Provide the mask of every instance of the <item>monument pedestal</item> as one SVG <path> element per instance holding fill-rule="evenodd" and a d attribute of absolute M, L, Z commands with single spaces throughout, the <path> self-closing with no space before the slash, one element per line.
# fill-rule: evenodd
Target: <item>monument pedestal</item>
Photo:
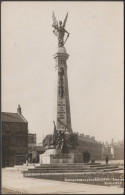
<path fill-rule="evenodd" d="M 55 149 L 47 149 L 44 154 L 41 154 L 40 157 L 40 164 L 59 164 L 68 163 L 66 164 L 71 163 L 83 163 L 83 158 L 82 154 L 77 152 L 76 154 L 75 152 L 73 153 L 74 152 L 68 153 L 60 153 Z"/>

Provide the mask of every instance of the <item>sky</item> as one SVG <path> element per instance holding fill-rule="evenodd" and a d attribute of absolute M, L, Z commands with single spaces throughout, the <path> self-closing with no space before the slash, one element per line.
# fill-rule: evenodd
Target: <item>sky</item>
<path fill-rule="evenodd" d="M 69 13 L 66 25 L 66 29 L 70 34 L 65 46 L 70 58 L 67 60 L 68 72 L 68 79 L 70 103 L 72 128 L 74 132 L 78 132 L 86 135 L 95 136 L 97 141 L 111 141 L 112 137 L 116 141 L 123 140 L 123 50 L 123 2 L 83 2 L 65 2 L 61 1 L 59 2 L 21 1 L 19 2 L 2 2 L 2 10 L 1 25 L 2 29 L 1 33 L 2 45 L 2 65 L 1 69 L 2 75 L 2 112 L 17 112 L 17 107 L 19 103 L 21 107 L 23 115 L 28 122 L 29 133 L 37 133 L 37 143 L 41 142 L 46 135 L 53 133 L 53 120 L 56 120 L 56 106 L 57 84 L 57 70 L 55 70 L 55 62 L 53 56 L 57 51 L 57 37 L 53 34 L 52 21 L 52 13 L 54 10 L 57 20 L 63 21 L 67 12 Z"/>

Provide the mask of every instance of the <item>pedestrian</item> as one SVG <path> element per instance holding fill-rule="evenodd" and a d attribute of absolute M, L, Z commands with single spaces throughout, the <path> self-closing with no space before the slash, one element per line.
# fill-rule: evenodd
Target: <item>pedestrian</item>
<path fill-rule="evenodd" d="M 28 166 L 28 153 L 26 153 L 26 166 Z"/>
<path fill-rule="evenodd" d="M 29 157 L 31 165 L 32 163 L 32 152 L 30 152 Z"/>
<path fill-rule="evenodd" d="M 87 163 L 87 151 L 86 150 L 84 155 L 85 157 L 85 163 Z"/>
<path fill-rule="evenodd" d="M 37 151 L 37 163 L 39 163 L 39 155 Z"/>
<path fill-rule="evenodd" d="M 89 161 L 89 152 L 87 150 L 86 155 L 86 163 L 90 162 Z"/>
<path fill-rule="evenodd" d="M 109 158 L 107 154 L 106 157 L 106 164 L 108 164 Z"/>
<path fill-rule="evenodd" d="M 83 160 L 85 164 L 86 162 L 86 151 L 84 151 L 83 154 Z"/>
<path fill-rule="evenodd" d="M 88 163 L 90 160 L 90 153 L 88 151 Z"/>
<path fill-rule="evenodd" d="M 35 163 L 36 163 L 36 153 L 33 153 L 32 158 L 32 162 Z"/>
<path fill-rule="evenodd" d="M 83 164 L 84 162 L 84 152 L 82 153 L 83 155 Z"/>

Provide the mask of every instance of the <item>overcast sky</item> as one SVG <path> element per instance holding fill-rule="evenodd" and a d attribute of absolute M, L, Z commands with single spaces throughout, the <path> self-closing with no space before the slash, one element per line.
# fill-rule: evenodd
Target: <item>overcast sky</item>
<path fill-rule="evenodd" d="M 2 111 L 7 112 L 16 112 L 17 106 L 20 103 L 23 115 L 28 122 L 29 130 L 30 133 L 37 133 L 38 144 L 46 134 L 53 133 L 53 120 L 56 120 L 56 101 L 57 85 L 56 81 L 57 75 L 57 71 L 55 71 L 55 63 L 53 56 L 57 50 L 57 38 L 52 32 L 52 13 L 54 10 L 57 20 L 64 20 L 67 10 L 69 14 L 66 26 L 66 30 L 70 32 L 70 36 L 65 46 L 68 54 L 70 55 L 67 62 L 68 68 L 68 77 L 72 127 L 74 132 L 84 133 L 86 135 L 95 136 L 97 141 L 110 141 L 112 137 L 116 141 L 123 139 L 123 2 L 34 2 L 2 2 Z"/>

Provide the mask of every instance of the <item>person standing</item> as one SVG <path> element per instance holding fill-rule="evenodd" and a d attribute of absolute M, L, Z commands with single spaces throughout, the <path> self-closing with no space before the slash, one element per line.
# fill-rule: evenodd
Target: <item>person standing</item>
<path fill-rule="evenodd" d="M 84 162 L 85 164 L 86 162 L 86 152 L 85 150 L 83 154 Z"/>
<path fill-rule="evenodd" d="M 32 163 L 32 152 L 30 152 L 29 157 L 30 161 L 28 162 Z"/>
<path fill-rule="evenodd" d="M 28 153 L 26 153 L 26 166 L 28 166 L 28 160 L 29 156 L 28 158 Z"/>
<path fill-rule="evenodd" d="M 36 163 L 39 163 L 39 155 L 37 151 L 36 156 L 36 160 L 37 158 Z"/>
<path fill-rule="evenodd" d="M 90 153 L 88 151 L 88 163 L 90 160 Z"/>
<path fill-rule="evenodd" d="M 85 163 L 87 163 L 87 151 L 85 151 Z"/>
<path fill-rule="evenodd" d="M 84 156 L 84 152 L 82 153 L 83 155 L 83 164 L 85 161 Z"/>
<path fill-rule="evenodd" d="M 89 161 L 89 154 L 87 150 L 86 155 L 86 163 L 90 162 Z"/>
<path fill-rule="evenodd" d="M 106 164 L 108 164 L 109 158 L 107 154 L 106 157 Z"/>

